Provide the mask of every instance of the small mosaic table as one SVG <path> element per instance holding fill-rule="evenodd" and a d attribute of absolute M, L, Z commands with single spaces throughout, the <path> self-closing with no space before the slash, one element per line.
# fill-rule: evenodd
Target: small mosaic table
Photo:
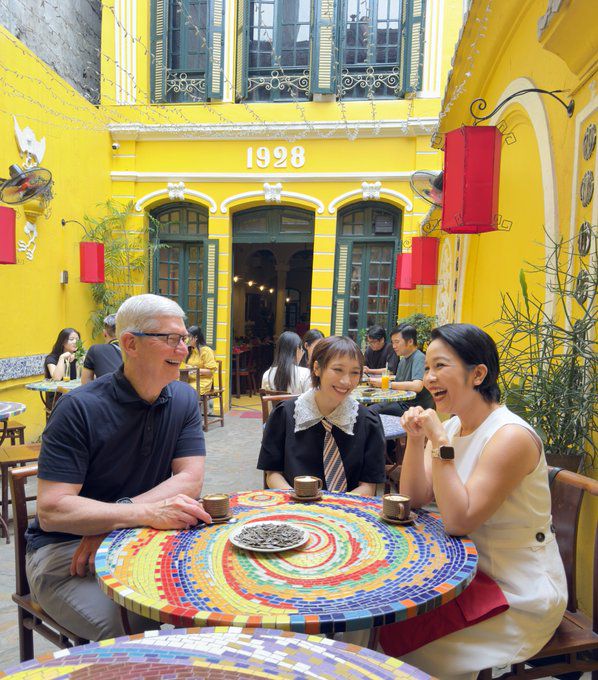
<path fill-rule="evenodd" d="M 294 503 L 287 492 L 270 490 L 241 493 L 231 497 L 232 522 L 182 531 L 161 531 L 145 528 L 114 531 L 103 541 L 96 555 L 96 573 L 102 590 L 123 607 L 160 622 L 177 625 L 262 627 L 323 634 L 365 629 L 409 618 L 433 609 L 456 597 L 469 583 L 476 572 L 477 552 L 471 540 L 447 536 L 438 515 L 421 512 L 412 526 L 393 526 L 380 520 L 381 499 L 325 492 L 320 503 Z M 232 530 L 244 522 L 275 520 L 299 524 L 311 534 L 307 543 L 299 549 L 272 554 L 238 550 L 227 540 Z"/>
<path fill-rule="evenodd" d="M 81 379 L 75 379 L 77 380 L 63 381 L 45 380 L 26 384 L 24 388 L 39 392 L 41 400 L 44 405 L 46 413 L 46 418 L 48 418 L 53 408 L 57 393 L 61 393 L 71 391 L 81 386 Z"/>
<path fill-rule="evenodd" d="M 206 628 L 153 631 L 138 635 L 121 637 L 50 653 L 0 673 L 0 677 L 34 680 L 50 680 L 56 678 L 107 680 L 121 680 L 128 678 L 174 679 L 179 678 L 209 678 L 213 680 L 249 680 L 253 678 L 278 678 L 335 680 L 339 679 L 364 680 L 427 680 L 430 676 L 396 659 L 351 644 L 279 630 L 228 628 Z"/>
<path fill-rule="evenodd" d="M 8 402 L 0 401 L 0 445 L 1 447 L 7 435 L 9 418 L 24 412 L 26 408 L 25 404 L 17 402 Z"/>
<path fill-rule="evenodd" d="M 380 419 L 382 423 L 385 439 L 394 439 L 405 436 L 406 432 L 400 423 L 401 417 L 384 414 L 380 414 Z"/>
<path fill-rule="evenodd" d="M 412 391 L 397 390 L 376 388 L 365 385 L 360 385 L 353 390 L 352 395 L 357 401 L 365 405 L 374 404 L 383 404 L 410 400 L 415 398 L 416 393 Z"/>

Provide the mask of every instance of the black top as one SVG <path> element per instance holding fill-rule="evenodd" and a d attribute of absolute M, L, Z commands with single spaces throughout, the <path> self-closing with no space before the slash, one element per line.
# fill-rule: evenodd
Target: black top
<path fill-rule="evenodd" d="M 390 343 L 386 343 L 384 347 L 380 350 L 373 351 L 369 346 L 365 352 L 365 366 L 372 369 L 379 369 L 386 368 L 387 362 L 391 373 L 395 373 L 398 362 L 398 358 L 392 346 Z"/>
<path fill-rule="evenodd" d="M 104 502 L 113 502 L 125 496 L 135 496 L 153 488 L 172 475 L 172 459 L 206 454 L 196 393 L 190 385 L 176 380 L 166 386 L 152 405 L 139 397 L 121 370 L 104 376 L 63 396 L 57 404 L 44 431 L 39 459 L 39 479 L 82 485 L 79 495 Z M 36 517 L 27 531 L 28 551 L 47 544 L 71 540 L 81 537 L 61 532 L 43 532 Z"/>
<path fill-rule="evenodd" d="M 93 372 L 96 378 L 115 371 L 122 365 L 122 354 L 117 340 L 113 340 L 109 343 L 92 345 L 86 354 L 83 366 Z"/>
<path fill-rule="evenodd" d="M 295 476 L 308 475 L 320 477 L 326 490 L 323 461 L 323 451 L 325 430 L 321 422 L 305 430 L 295 433 L 294 411 L 296 398 L 279 403 L 273 410 L 265 427 L 257 468 L 263 470 L 281 472 L 291 487 Z M 348 491 L 355 489 L 360 482 L 381 483 L 385 480 L 384 451 L 386 446 L 382 427 L 379 417 L 360 404 L 353 435 L 348 435 L 336 426 L 332 426 L 332 433 L 338 446 L 345 470 Z"/>
<path fill-rule="evenodd" d="M 47 380 L 52 378 L 48 368 L 48 364 L 58 365 L 60 359 L 60 355 L 54 354 L 50 354 L 45 357 L 44 363 L 44 373 Z M 70 378 L 73 380 L 77 379 L 77 372 L 76 361 L 72 361 L 70 364 Z"/>

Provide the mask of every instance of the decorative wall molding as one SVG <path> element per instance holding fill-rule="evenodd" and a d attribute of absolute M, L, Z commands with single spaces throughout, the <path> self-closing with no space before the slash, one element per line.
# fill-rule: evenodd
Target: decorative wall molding
<path fill-rule="evenodd" d="M 13 115 L 15 134 L 20 153 L 24 160 L 21 165 L 25 168 L 29 168 L 40 165 L 45 154 L 46 146 L 46 141 L 44 136 L 39 142 L 33 130 L 28 126 L 23 129 L 20 128 L 16 116 Z"/>
<path fill-rule="evenodd" d="M 0 382 L 32 376 L 38 376 L 44 374 L 44 366 L 45 354 L 35 355 L 17 357 L 13 357 L 0 359 Z"/>
<path fill-rule="evenodd" d="M 185 142 L 196 139 L 269 139 L 294 138 L 298 136 L 303 139 L 320 138 L 327 133 L 331 137 L 346 137 L 346 126 L 341 121 L 286 121 L 282 122 L 270 122 L 266 125 L 254 123 L 184 124 L 170 124 L 158 125 L 135 123 L 114 123 L 107 126 L 114 140 L 133 140 L 154 141 L 167 140 Z M 361 120 L 351 121 L 351 129 L 356 129 L 359 136 L 363 138 L 372 137 L 410 137 L 432 134 L 438 124 L 438 117 L 425 118 Z"/>
<path fill-rule="evenodd" d="M 410 199 L 405 195 L 394 190 L 383 188 L 380 180 L 374 183 L 363 181 L 360 189 L 352 190 L 339 195 L 331 201 L 328 207 L 329 213 L 334 213 L 338 205 L 346 201 L 351 198 L 361 195 L 361 200 L 381 200 L 381 196 L 389 196 L 399 200 L 403 209 L 407 212 L 413 211 L 413 205 Z"/>
<path fill-rule="evenodd" d="M 220 209 L 223 214 L 226 213 L 230 204 L 241 200 L 261 197 L 266 203 L 281 203 L 283 198 L 297 199 L 303 201 L 313 204 L 317 207 L 316 213 L 321 214 L 324 212 L 324 205 L 319 199 L 303 193 L 287 191 L 283 190 L 281 183 L 274 184 L 264 183 L 262 190 L 243 192 L 230 196 L 222 201 Z"/>
<path fill-rule="evenodd" d="M 278 173 L 274 172 L 262 173 L 240 172 L 165 172 L 111 171 L 111 181 L 118 182 L 154 183 L 181 181 L 185 183 L 241 183 L 245 184 L 255 182 L 284 182 L 293 181 L 302 183 L 309 182 L 343 182 L 364 181 L 364 172 L 308 172 Z M 367 172 L 367 181 L 409 181 L 413 171 L 381 172 Z"/>
<path fill-rule="evenodd" d="M 166 188 L 154 191 L 147 194 L 136 201 L 135 208 L 137 212 L 142 212 L 147 204 L 162 196 L 166 196 L 171 200 L 184 200 L 189 197 L 195 197 L 208 204 L 211 213 L 217 212 L 217 205 L 214 199 L 205 193 L 187 188 L 182 180 L 178 182 L 172 182 L 168 183 Z"/>

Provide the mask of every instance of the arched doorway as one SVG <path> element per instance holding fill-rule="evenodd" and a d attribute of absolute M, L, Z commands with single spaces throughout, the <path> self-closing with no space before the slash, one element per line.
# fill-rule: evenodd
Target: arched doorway
<path fill-rule="evenodd" d="M 348 335 L 358 342 L 361 338 L 359 333 L 376 323 L 388 329 L 395 324 L 397 312 L 397 292 L 394 287 L 396 256 L 400 251 L 400 243 L 402 228 L 402 211 L 390 205 L 378 202 L 362 202 L 348 207 L 339 212 L 337 227 L 337 249 L 335 261 L 335 282 L 332 324 L 333 334 Z"/>
<path fill-rule="evenodd" d="M 241 211 L 233 216 L 233 330 L 235 338 L 256 339 L 262 340 L 277 335 L 285 329 L 294 331 L 303 318 L 309 322 L 313 252 L 314 217 L 312 212 L 298 208 L 271 206 Z"/>

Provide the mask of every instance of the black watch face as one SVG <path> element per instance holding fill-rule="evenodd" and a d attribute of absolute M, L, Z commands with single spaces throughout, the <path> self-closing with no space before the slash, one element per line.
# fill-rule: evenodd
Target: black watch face
<path fill-rule="evenodd" d="M 439 454 L 441 459 L 446 460 L 453 460 L 454 458 L 454 448 L 450 446 L 441 446 L 439 450 Z"/>

